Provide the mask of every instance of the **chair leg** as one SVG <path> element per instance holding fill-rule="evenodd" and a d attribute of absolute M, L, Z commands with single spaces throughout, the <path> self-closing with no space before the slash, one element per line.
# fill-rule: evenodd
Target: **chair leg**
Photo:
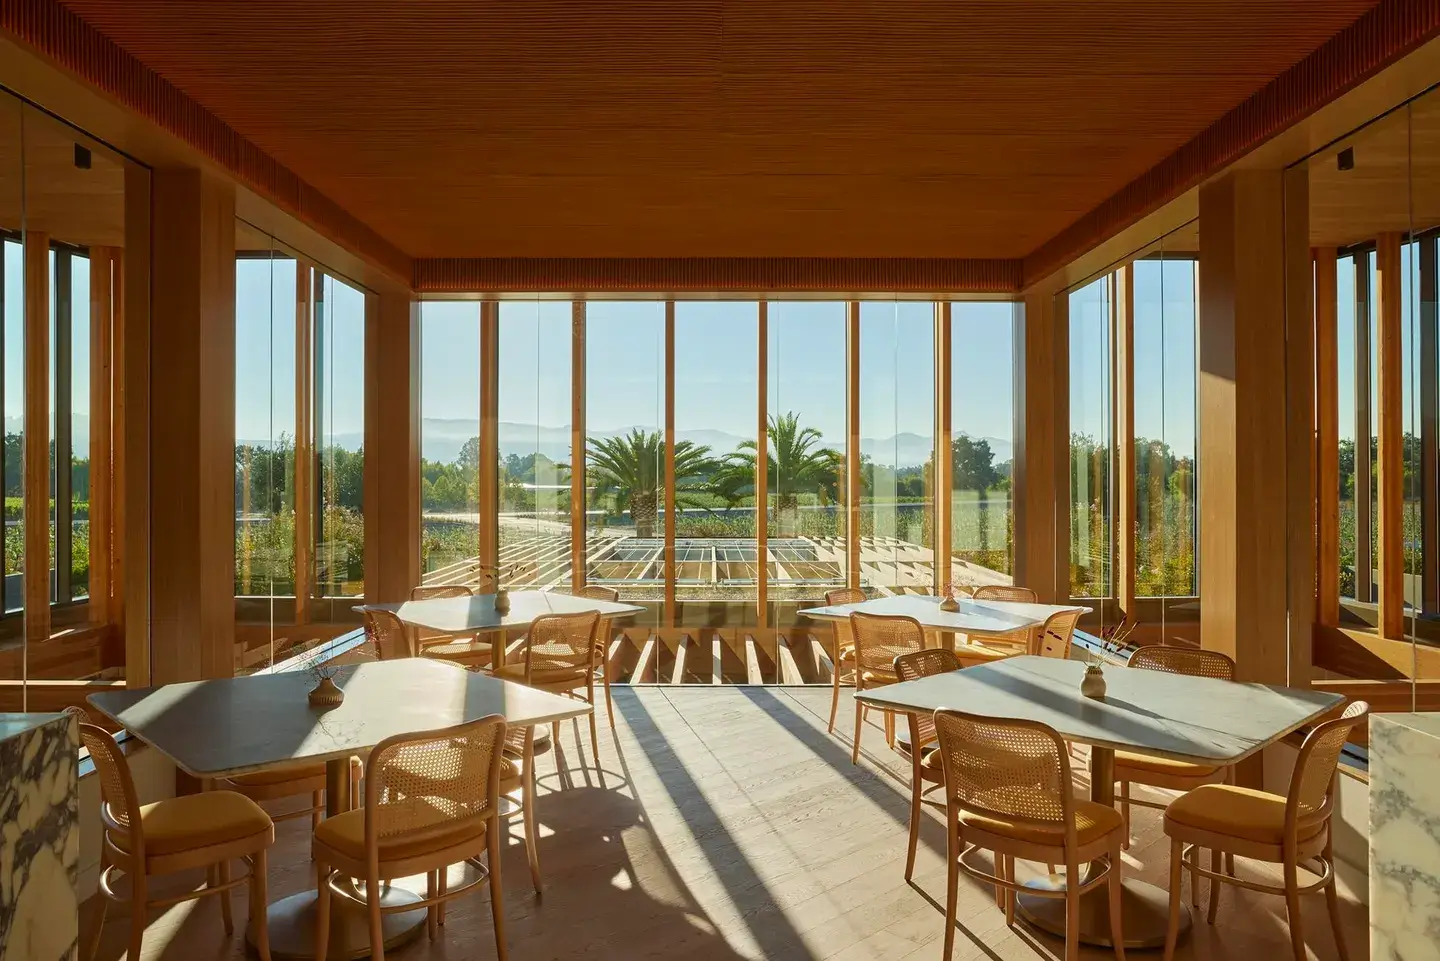
<path fill-rule="evenodd" d="M 947 820 L 951 820 L 947 830 L 947 889 L 943 961 L 952 961 L 957 910 L 959 871 L 958 858 L 960 854 L 959 836 L 955 824 L 947 812 Z"/>
<path fill-rule="evenodd" d="M 1130 794 L 1130 781 L 1120 781 L 1120 811 L 1124 828 L 1123 848 L 1128 850 L 1131 842 L 1131 817 Z"/>
<path fill-rule="evenodd" d="M 497 961 L 507 961 L 507 952 L 504 931 L 504 910 L 501 880 L 500 834 L 498 825 L 492 824 L 488 834 L 487 848 L 488 852 L 489 881 Z"/>
<path fill-rule="evenodd" d="M 1180 889 L 1182 881 L 1182 842 L 1172 838 L 1170 855 L 1171 859 L 1170 868 L 1169 917 L 1163 957 L 1164 961 L 1173 961 L 1179 931 L 1180 911 Z"/>
<path fill-rule="evenodd" d="M 438 871 L 438 894 L 441 899 L 437 907 L 437 925 L 443 926 L 445 922 L 447 902 L 445 898 L 448 892 L 448 882 L 449 870 L 447 866 Z"/>
<path fill-rule="evenodd" d="M 1209 880 L 1209 903 L 1207 915 L 1207 923 L 1214 924 L 1218 908 L 1220 886 L 1221 882 L 1212 876 Z M 1210 868 L 1212 872 L 1217 875 L 1221 873 L 1221 865 L 1225 856 L 1218 850 L 1211 848 Z"/>
<path fill-rule="evenodd" d="M 862 727 L 865 709 L 863 704 L 856 702 L 855 707 L 855 719 L 854 736 L 852 748 L 852 764 L 858 764 Z"/>
<path fill-rule="evenodd" d="M 384 961 L 385 956 L 383 922 L 383 916 L 380 910 L 381 893 L 382 889 L 378 877 L 367 877 L 365 904 L 370 934 L 371 961 Z"/>
<path fill-rule="evenodd" d="M 832 701 L 827 733 L 833 735 L 838 711 L 838 707 L 840 696 L 841 665 L 839 655 L 839 644 L 834 647 L 835 658 L 833 663 L 832 682 Z"/>
<path fill-rule="evenodd" d="M 322 792 L 318 790 L 312 793 L 312 811 L 311 815 L 312 827 L 312 831 L 320 826 L 321 821 L 322 809 Z"/>
<path fill-rule="evenodd" d="M 426 909 L 426 931 L 428 939 L 432 941 L 435 939 L 438 923 L 438 906 L 434 903 L 430 903 Z M 426 897 L 428 901 L 434 902 L 437 897 L 438 880 L 436 871 L 428 871 L 426 875 Z"/>
<path fill-rule="evenodd" d="M 909 840 L 905 876 L 907 882 L 912 879 L 916 857 L 922 811 L 922 803 L 923 781 L 920 774 L 920 766 L 918 760 L 912 759 L 912 792 L 910 820 Z"/>
<path fill-rule="evenodd" d="M 227 935 L 233 935 L 234 930 L 231 895 L 229 888 L 225 887 L 219 894 L 224 930 Z M 216 868 L 216 873 L 218 877 L 219 886 L 227 886 L 231 879 L 229 860 L 219 862 Z"/>
<path fill-rule="evenodd" d="M 1065 898 L 1065 955 L 1066 961 L 1079 961 L 1080 933 L 1079 873 L 1078 866 L 1067 860 L 1067 882 Z M 1011 904 L 1013 904 L 1014 897 L 1012 892 Z"/>
<path fill-rule="evenodd" d="M 99 905 L 92 935 L 88 949 L 81 957 L 81 961 L 96 961 L 108 909 L 109 898 L 101 891 L 97 891 L 96 897 Z M 108 868 L 108 858 L 104 849 L 104 843 L 102 840 L 102 849 L 100 857 L 99 870 L 101 877 Z"/>
<path fill-rule="evenodd" d="M 561 755 L 560 742 L 561 727 L 559 721 L 554 721 L 551 726 L 552 747 L 551 749 L 555 759 L 557 772 L 560 768 Z"/>
<path fill-rule="evenodd" d="M 597 723 L 593 709 L 589 715 L 589 723 L 592 746 L 592 754 L 597 771 L 600 767 L 599 750 L 598 742 Z"/>
<path fill-rule="evenodd" d="M 271 955 L 268 930 L 268 896 L 267 853 L 262 849 L 250 858 L 251 877 L 249 887 L 250 891 L 249 920 L 254 932 L 256 951 L 261 961 L 271 961 Z"/>
<path fill-rule="evenodd" d="M 131 876 L 131 923 L 130 942 L 126 961 L 140 961 L 144 931 L 146 927 L 146 879 L 142 869 L 137 869 Z"/>
<path fill-rule="evenodd" d="M 1122 908 L 1123 882 L 1122 869 L 1123 861 L 1121 845 L 1117 844 L 1110 852 L 1110 871 L 1107 884 L 1110 929 L 1112 933 L 1113 947 L 1117 961 L 1126 961 L 1124 946 Z"/>
<path fill-rule="evenodd" d="M 1341 961 L 1349 961 L 1348 951 L 1344 937 L 1341 922 L 1338 894 L 1334 871 L 1335 869 L 1331 843 L 1328 838 L 1324 854 L 1324 859 L 1331 872 L 1330 879 L 1324 889 L 1330 919 L 1337 950 L 1337 954 Z"/>
<path fill-rule="evenodd" d="M 1201 863 L 1202 850 L 1197 846 L 1194 853 L 1194 860 L 1189 866 L 1190 901 L 1192 910 L 1198 910 L 1200 903 L 1200 882 L 1199 867 Z"/>
<path fill-rule="evenodd" d="M 1013 887 L 1006 887 L 1003 892 L 1006 924 L 1013 927 L 1015 921 L 1016 893 Z M 1004 862 L 1003 878 L 1013 885 L 1015 880 L 1014 861 L 1013 856 L 1005 855 Z"/>
<path fill-rule="evenodd" d="M 894 750 L 895 742 L 895 717 L 893 712 L 889 711 L 884 711 L 882 715 L 884 720 L 884 728 L 887 746 Z"/>
<path fill-rule="evenodd" d="M 533 776 L 533 758 L 527 762 L 525 775 L 522 784 L 522 810 L 527 858 L 534 888 L 537 898 L 543 895 L 538 852 L 538 829 L 536 815 L 536 794 Z"/>
<path fill-rule="evenodd" d="M 1287 915 L 1290 931 L 1292 948 L 1296 961 L 1308 961 L 1304 941 L 1300 905 L 1298 871 L 1295 861 L 1291 858 L 1284 866 L 1284 882 L 1286 894 Z"/>
<path fill-rule="evenodd" d="M 606 701 L 608 719 L 612 734 L 612 740 L 616 735 L 616 728 L 611 691 L 611 686 L 608 671 L 603 680 L 603 684 Z"/>
<path fill-rule="evenodd" d="M 316 928 L 314 940 L 314 961 L 327 961 L 330 921 L 331 893 L 329 889 L 329 867 L 323 863 L 316 862 L 317 899 L 316 904 Z"/>

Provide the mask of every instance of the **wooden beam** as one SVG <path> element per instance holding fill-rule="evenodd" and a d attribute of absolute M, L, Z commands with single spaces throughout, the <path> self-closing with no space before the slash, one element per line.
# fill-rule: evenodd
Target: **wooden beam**
<path fill-rule="evenodd" d="M 747 684 L 758 685 L 764 683 L 763 673 L 760 665 L 756 642 L 753 636 L 745 635 L 744 643 Z"/>
<path fill-rule="evenodd" d="M 421 435 L 420 406 L 420 305 L 407 290 L 391 289 L 379 293 L 366 292 L 366 387 L 365 452 L 366 510 L 365 543 L 366 553 L 365 598 L 379 602 L 404 601 L 421 581 L 421 493 L 419 469 Z"/>
<path fill-rule="evenodd" d="M 860 367 L 860 303 L 850 301 L 847 306 L 846 361 L 846 433 L 845 467 L 846 477 L 844 496 L 846 507 L 846 586 L 851 589 L 859 588 L 861 579 L 860 548 Z"/>
<path fill-rule="evenodd" d="M 647 637 L 641 649 L 639 659 L 630 679 L 631 683 L 651 683 L 655 681 L 658 667 L 658 653 L 661 642 L 658 635 L 652 634 Z"/>
<path fill-rule="evenodd" d="M 692 646 L 691 638 L 689 634 L 682 636 L 676 650 L 676 656 L 671 679 L 671 685 L 679 685 L 684 683 L 686 662 Z"/>
<path fill-rule="evenodd" d="M 479 538 L 479 557 L 482 565 L 491 566 L 498 564 L 499 547 L 498 520 L 499 493 L 498 396 L 498 302 L 485 301 L 480 304 L 480 421 L 478 478 Z M 493 593 L 497 585 L 496 578 L 486 578 L 481 581 L 481 592 Z"/>
<path fill-rule="evenodd" d="M 586 369 L 585 302 L 576 300 L 572 305 L 572 333 L 571 356 L 572 372 L 571 395 L 570 521 L 571 587 L 572 593 L 578 593 L 586 584 L 586 540 L 587 508 L 585 483 L 586 467 Z"/>
<path fill-rule="evenodd" d="M 1432 234 L 1419 238 L 1418 284 L 1419 288 L 1419 347 L 1421 462 L 1419 473 L 1421 489 L 1426 492 L 1440 491 L 1440 280 L 1437 276 L 1437 237 Z M 1440 496 L 1422 496 L 1422 611 L 1429 612 L 1440 610 Z"/>
<path fill-rule="evenodd" d="M 115 517 L 117 553 L 114 574 L 117 602 L 110 621 L 122 627 L 124 634 L 127 687 L 150 687 L 152 676 L 151 639 L 151 498 L 150 477 L 151 420 L 150 416 L 151 278 L 151 172 L 128 162 L 125 168 L 125 248 L 118 272 L 116 346 L 117 368 L 115 421 L 118 426 L 114 465 L 120 485 Z"/>
<path fill-rule="evenodd" d="M 1401 234 L 1385 232 L 1376 239 L 1376 290 L 1378 349 L 1378 509 L 1379 559 L 1379 630 L 1383 637 L 1402 638 L 1404 634 L 1403 427 L 1403 374 L 1401 288 Z"/>
<path fill-rule="evenodd" d="M 294 513 L 294 563 L 295 625 L 309 624 L 311 603 L 314 592 L 315 514 L 318 504 L 315 485 L 317 464 L 314 413 L 315 401 L 314 312 L 316 272 L 309 263 L 297 257 L 295 261 L 295 302 L 294 325 L 296 374 L 295 378 Z M 279 266 L 272 260 L 272 270 Z"/>
<path fill-rule="evenodd" d="M 1034 291 L 1016 308 L 1013 326 L 1013 352 L 1016 359 L 1013 388 L 1015 453 L 1013 462 L 1014 552 L 1014 581 L 1035 591 L 1042 602 L 1059 603 L 1069 599 L 1068 372 L 1068 315 L 1066 295 Z"/>
<path fill-rule="evenodd" d="M 780 634 L 777 638 L 777 666 L 780 677 L 780 684 L 804 684 L 805 681 L 799 669 L 797 661 L 790 646 L 788 637 Z"/>
<path fill-rule="evenodd" d="M 724 683 L 723 668 L 723 653 L 725 645 L 720 635 L 716 634 L 712 637 L 711 648 L 711 682 L 716 685 Z"/>
<path fill-rule="evenodd" d="M 1372 381 L 1371 368 L 1372 340 L 1370 318 L 1372 292 L 1367 254 L 1359 253 L 1352 257 L 1355 299 L 1353 323 L 1354 327 L 1353 375 L 1355 384 L 1353 481 L 1355 598 L 1362 603 L 1371 603 L 1374 599 L 1374 572 L 1372 542 L 1376 520 L 1372 515 L 1373 495 L 1375 484 L 1369 452 L 1372 435 Z"/>
<path fill-rule="evenodd" d="M 664 424 L 664 489 L 661 501 L 664 510 L 663 553 L 664 575 L 664 623 L 672 628 L 679 624 L 676 598 L 675 583 L 676 579 L 675 538 L 677 514 L 675 494 L 675 459 L 674 455 L 675 435 L 675 301 L 665 301 L 663 358 Z"/>
<path fill-rule="evenodd" d="M 769 569 L 768 564 L 768 381 L 769 374 L 768 353 L 768 302 L 762 300 L 758 303 L 757 358 L 757 379 L 756 474 L 754 479 L 757 574 L 757 625 L 762 628 L 768 627 L 770 622 L 768 594 Z"/>
<path fill-rule="evenodd" d="M 50 359 L 50 305 L 49 236 L 43 232 L 27 230 L 24 235 L 24 393 L 25 397 L 23 479 L 24 548 L 24 616 L 26 641 L 34 645 L 49 639 L 51 594 L 49 573 L 51 566 L 49 528 L 51 522 L 50 493 L 50 418 L 49 395 Z"/>
<path fill-rule="evenodd" d="M 1338 628 L 1340 615 L 1339 591 L 1340 579 L 1339 518 L 1339 419 L 1338 396 L 1337 257 L 1335 247 L 1314 250 L 1315 292 L 1316 479 L 1317 589 L 1316 615 L 1320 624 Z"/>
<path fill-rule="evenodd" d="M 1288 613 L 1287 684 L 1302 687 L 1308 685 L 1312 674 L 1312 642 L 1316 605 L 1316 487 L 1314 473 L 1316 415 L 1314 293 L 1313 269 L 1309 246 L 1309 172 L 1303 164 L 1286 169 L 1282 185 L 1285 321 L 1284 349 L 1285 391 L 1284 448 L 1287 468 L 1284 472 L 1286 595 Z"/>
<path fill-rule="evenodd" d="M 812 675 L 816 683 L 828 683 L 832 681 L 835 668 L 827 650 L 828 646 L 813 635 L 807 635 L 811 655 L 812 669 Z"/>
<path fill-rule="evenodd" d="M 89 504 L 89 572 L 87 621 L 92 624 L 108 624 L 111 607 L 111 565 L 112 561 L 114 473 L 111 459 L 113 402 L 111 384 L 113 366 L 112 353 L 114 316 L 113 279 L 116 267 L 115 248 L 93 246 L 90 250 L 90 317 Z"/>
<path fill-rule="evenodd" d="M 934 538 L 933 585 L 938 593 L 945 593 L 952 585 L 953 579 L 951 562 L 953 525 L 952 464 L 953 413 L 952 398 L 952 305 L 946 301 L 935 304 L 935 390 L 933 474 L 928 479 L 932 494 Z"/>
<path fill-rule="evenodd" d="M 1137 528 L 1135 438 L 1134 303 L 1134 267 L 1128 264 L 1119 268 L 1111 275 L 1114 366 L 1115 475 L 1112 481 L 1116 503 L 1115 564 L 1117 600 L 1123 616 L 1134 616 L 1136 591 L 1136 532 Z"/>

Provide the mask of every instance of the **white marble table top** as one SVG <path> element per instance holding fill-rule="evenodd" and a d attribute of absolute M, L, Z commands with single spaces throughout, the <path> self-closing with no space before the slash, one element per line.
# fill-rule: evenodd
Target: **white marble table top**
<path fill-rule="evenodd" d="M 224 777 L 258 771 L 290 762 L 329 760 L 361 753 L 390 736 L 439 729 L 498 713 L 513 725 L 537 725 L 587 714 L 592 709 L 584 702 L 536 690 L 427 659 L 411 658 L 363 663 L 341 668 L 334 681 L 346 692 L 342 705 L 326 710 L 309 707 L 306 696 L 316 679 L 306 671 L 181 683 L 150 688 L 96 693 L 87 699 L 97 709 L 197 777 Z"/>
<path fill-rule="evenodd" d="M 380 609 L 395 612 L 402 622 L 417 627 L 438 632 L 460 634 L 514 627 L 525 627 L 540 617 L 551 614 L 568 614 L 595 611 L 603 616 L 622 617 L 642 612 L 646 609 L 637 605 L 605 601 L 546 591 L 511 591 L 509 612 L 502 616 L 494 610 L 494 594 L 480 594 L 467 597 L 439 598 L 398 603 L 356 606 L 355 610 Z"/>
<path fill-rule="evenodd" d="M 959 612 L 946 612 L 939 609 L 939 596 L 902 594 L 876 598 L 853 604 L 828 606 L 806 609 L 798 612 L 813 618 L 828 620 L 845 620 L 854 612 L 892 616 L 911 616 L 927 629 L 970 634 L 1002 634 L 1042 624 L 1054 614 L 1066 611 L 1087 611 L 1084 607 L 984 600 L 958 599 Z"/>
<path fill-rule="evenodd" d="M 1104 667 L 1108 693 L 1102 700 L 1081 696 L 1079 689 L 1086 665 L 1081 661 L 1033 656 L 1019 656 L 958 671 L 868 690 L 855 698 L 869 705 L 907 712 L 928 712 L 947 707 L 975 714 L 1044 722 L 1066 739 L 1095 746 L 1199 763 L 1234 763 L 1249 756 L 1330 711 L 1344 699 L 1341 695 L 1282 686 L 1235 682 L 1123 667 Z"/>

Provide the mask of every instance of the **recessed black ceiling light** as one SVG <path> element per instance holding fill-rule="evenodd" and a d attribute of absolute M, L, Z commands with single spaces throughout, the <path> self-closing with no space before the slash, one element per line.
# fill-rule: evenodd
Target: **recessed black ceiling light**
<path fill-rule="evenodd" d="M 1337 156 L 1337 166 L 1339 171 L 1348 171 L 1353 169 L 1355 165 L 1353 148 L 1347 147 L 1339 152 Z"/>
<path fill-rule="evenodd" d="M 83 170 L 87 170 L 91 169 L 92 163 L 92 155 L 89 149 L 77 143 L 74 146 L 74 164 L 76 168 Z"/>

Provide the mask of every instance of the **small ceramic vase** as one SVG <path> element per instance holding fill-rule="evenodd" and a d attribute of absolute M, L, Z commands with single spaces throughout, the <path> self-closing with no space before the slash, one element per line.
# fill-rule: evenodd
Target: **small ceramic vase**
<path fill-rule="evenodd" d="M 939 605 L 939 610 L 950 613 L 958 613 L 960 610 L 959 601 L 952 595 L 944 598 Z"/>
<path fill-rule="evenodd" d="M 331 677 L 322 677 L 308 695 L 308 701 L 311 706 L 325 708 L 339 706 L 344 700 L 344 691 L 336 685 Z"/>
<path fill-rule="evenodd" d="M 1087 666 L 1080 688 L 1082 695 L 1089 698 L 1100 699 L 1104 697 L 1106 692 L 1106 682 L 1102 667 L 1096 663 Z"/>
<path fill-rule="evenodd" d="M 501 588 L 494 594 L 494 608 L 497 613 L 503 616 L 509 613 L 510 609 L 510 600 L 508 590 Z"/>

